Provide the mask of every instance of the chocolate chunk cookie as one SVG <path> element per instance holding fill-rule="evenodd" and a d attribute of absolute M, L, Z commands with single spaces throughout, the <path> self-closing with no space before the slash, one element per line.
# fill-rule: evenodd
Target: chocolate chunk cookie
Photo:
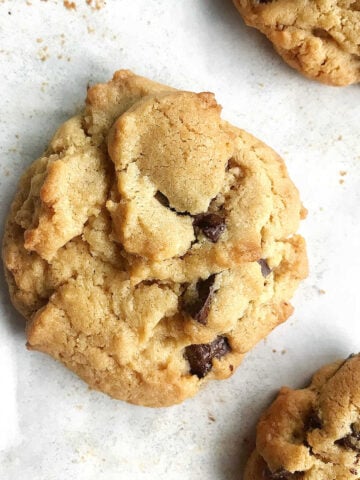
<path fill-rule="evenodd" d="M 240 363 L 245 353 L 293 312 L 289 301 L 299 283 L 308 274 L 304 240 L 295 233 L 303 213 L 298 193 L 278 155 L 251 135 L 230 125 L 220 118 L 220 107 L 212 94 L 178 91 L 120 70 L 109 83 L 96 85 L 88 89 L 85 110 L 59 128 L 44 155 L 33 163 L 22 178 L 7 222 L 3 246 L 3 256 L 13 304 L 27 318 L 27 348 L 43 351 L 59 360 L 85 380 L 92 387 L 119 399 L 142 405 L 163 406 L 177 403 L 194 394 L 205 381 L 229 377 Z"/>
<path fill-rule="evenodd" d="M 310 385 L 302 390 L 293 390 L 283 387 L 275 401 L 262 416 L 257 427 L 256 449 L 251 456 L 246 467 L 245 480 L 281 479 L 298 480 L 358 480 L 360 476 L 360 354 L 324 367 L 315 374 Z"/>
<path fill-rule="evenodd" d="M 248 25 L 257 28 L 268 37 L 278 52 L 288 64 L 310 78 L 332 85 L 345 85 L 360 82 L 360 4 L 358 0 L 234 0 L 235 5 Z"/>

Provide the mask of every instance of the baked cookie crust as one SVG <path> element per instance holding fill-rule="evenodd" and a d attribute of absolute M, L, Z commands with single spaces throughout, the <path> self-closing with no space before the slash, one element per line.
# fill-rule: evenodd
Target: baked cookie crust
<path fill-rule="evenodd" d="M 256 449 L 252 454 L 246 467 L 245 480 L 275 479 L 312 480 L 357 480 L 360 476 L 360 354 L 350 356 L 347 360 L 335 362 L 320 369 L 314 376 L 310 385 L 303 390 L 294 390 L 284 387 L 280 391 L 277 398 L 262 416 L 257 426 Z"/>
<path fill-rule="evenodd" d="M 32 164 L 21 179 L 7 222 L 3 244 L 3 256 L 11 297 L 16 308 L 25 316 L 28 348 L 45 352 L 60 361 L 86 381 L 91 387 L 128 402 L 150 406 L 165 406 L 180 402 L 192 395 L 208 380 L 226 378 L 233 373 L 247 351 L 293 312 L 289 301 L 299 283 L 308 274 L 304 240 L 295 233 L 304 214 L 297 190 L 289 178 L 284 163 L 274 151 L 247 133 L 230 125 L 220 118 L 220 107 L 212 94 L 177 91 L 120 69 L 110 82 L 93 86 L 88 91 L 84 111 L 59 127 L 44 155 Z"/>
<path fill-rule="evenodd" d="M 247 25 L 254 27 L 263 32 L 273 44 L 276 50 L 290 66 L 296 69 L 309 78 L 331 85 L 342 86 L 360 82 L 360 5 L 359 0 L 232 0 L 243 17 Z"/>

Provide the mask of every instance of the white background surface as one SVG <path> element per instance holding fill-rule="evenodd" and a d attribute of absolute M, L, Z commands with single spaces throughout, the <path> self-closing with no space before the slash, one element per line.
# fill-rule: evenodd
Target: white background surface
<path fill-rule="evenodd" d="M 109 0 L 103 9 L 93 12 L 84 0 L 76 0 L 77 11 L 68 11 L 61 0 L 0 0 L 0 61 L 1 83 L 0 108 L 0 220 L 3 225 L 20 173 L 43 151 L 56 127 L 82 106 L 87 83 L 108 80 L 117 68 L 130 68 L 137 73 L 182 89 L 214 91 L 223 108 L 223 117 L 258 136 L 282 155 L 309 211 L 301 230 L 307 238 L 311 272 L 294 299 L 296 314 L 253 350 L 230 380 L 210 384 L 196 397 L 172 408 L 154 410 L 128 405 L 92 391 L 74 375 L 45 355 L 25 350 L 24 322 L 11 306 L 4 281 L 1 276 L 0 367 L 0 480 L 93 480 L 154 480 L 241 480 L 243 466 L 252 444 L 256 419 L 281 385 L 302 386 L 319 366 L 360 349 L 359 273 L 360 203 L 360 87 L 334 88 L 309 81 L 286 66 L 259 33 L 246 27 L 229 0 Z"/>

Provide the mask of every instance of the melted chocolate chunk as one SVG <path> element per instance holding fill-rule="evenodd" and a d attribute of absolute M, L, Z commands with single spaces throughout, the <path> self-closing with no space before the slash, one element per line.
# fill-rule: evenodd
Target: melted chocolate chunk
<path fill-rule="evenodd" d="M 349 470 L 351 474 L 356 475 L 358 474 L 357 470 L 353 468 L 350 468 Z"/>
<path fill-rule="evenodd" d="M 264 4 L 269 3 L 273 2 L 271 1 L 273 0 L 258 0 L 258 3 Z"/>
<path fill-rule="evenodd" d="M 357 452 L 360 452 L 360 431 L 355 428 L 355 424 L 351 424 L 351 433 L 348 435 L 340 439 L 335 441 L 335 444 L 339 445 L 345 448 L 347 448 L 353 450 Z"/>
<path fill-rule="evenodd" d="M 272 271 L 272 270 L 269 266 L 265 259 L 261 259 L 257 261 L 261 267 L 261 272 L 264 278 L 266 278 Z"/>
<path fill-rule="evenodd" d="M 194 217 L 193 226 L 201 230 L 203 233 L 211 242 L 216 243 L 219 239 L 222 234 L 225 230 L 226 227 L 224 218 L 214 213 L 206 213 L 202 214 L 199 214 Z"/>
<path fill-rule="evenodd" d="M 188 361 L 190 365 L 190 374 L 199 376 L 197 378 L 204 378 L 212 368 L 212 360 L 215 358 L 219 359 L 231 351 L 231 348 L 226 337 L 218 336 L 214 341 L 208 344 L 196 344 L 185 347 L 185 357 Z"/>
<path fill-rule="evenodd" d="M 198 297 L 195 302 L 188 305 L 185 305 L 185 309 L 195 320 L 204 325 L 208 324 L 207 323 L 207 319 L 210 309 L 211 303 L 215 290 L 214 281 L 215 283 L 215 273 L 205 280 L 199 280 L 196 286 Z"/>
<path fill-rule="evenodd" d="M 300 480 L 304 477 L 304 472 L 296 472 L 292 473 L 284 469 L 277 470 L 277 471 L 273 473 L 266 467 L 266 468 L 263 473 L 263 479 L 266 480 Z"/>
<path fill-rule="evenodd" d="M 317 429 L 321 429 L 323 425 L 322 426 L 322 422 L 318 414 L 313 410 L 310 414 L 306 422 L 305 423 L 305 430 L 308 432 Z"/>

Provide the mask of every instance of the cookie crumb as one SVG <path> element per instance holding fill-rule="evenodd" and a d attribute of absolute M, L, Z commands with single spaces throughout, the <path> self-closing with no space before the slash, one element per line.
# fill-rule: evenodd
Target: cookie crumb
<path fill-rule="evenodd" d="M 339 172 L 340 176 L 346 176 L 347 175 L 347 171 L 343 170 L 342 170 L 340 171 Z"/>
<path fill-rule="evenodd" d="M 281 351 L 281 355 L 285 355 L 287 353 L 286 349 L 284 349 Z"/>
<path fill-rule="evenodd" d="M 343 139 L 342 135 L 339 135 L 337 139 L 339 141 L 341 141 Z"/>
<path fill-rule="evenodd" d="M 74 2 L 72 2 L 68 0 L 64 0 L 63 3 L 64 7 L 69 10 L 76 10 L 76 3 Z"/>
<path fill-rule="evenodd" d="M 37 55 L 39 59 L 43 62 L 47 60 L 50 56 L 49 51 L 48 53 L 48 48 L 46 45 L 39 50 Z"/>
<path fill-rule="evenodd" d="M 340 183 L 341 185 L 344 184 L 344 179 L 340 179 L 339 181 L 339 185 Z"/>
<path fill-rule="evenodd" d="M 38 43 L 42 43 L 43 41 L 43 39 L 41 38 L 37 38 L 36 41 Z"/>
<path fill-rule="evenodd" d="M 216 418 L 210 413 L 208 413 L 208 418 L 211 422 L 215 422 L 216 420 Z"/>
<path fill-rule="evenodd" d="M 105 0 L 86 0 L 86 4 L 93 10 L 98 10 L 102 9 L 105 5 Z"/>
<path fill-rule="evenodd" d="M 323 295 L 327 292 L 325 290 L 321 289 L 318 290 L 318 291 L 320 295 Z"/>

